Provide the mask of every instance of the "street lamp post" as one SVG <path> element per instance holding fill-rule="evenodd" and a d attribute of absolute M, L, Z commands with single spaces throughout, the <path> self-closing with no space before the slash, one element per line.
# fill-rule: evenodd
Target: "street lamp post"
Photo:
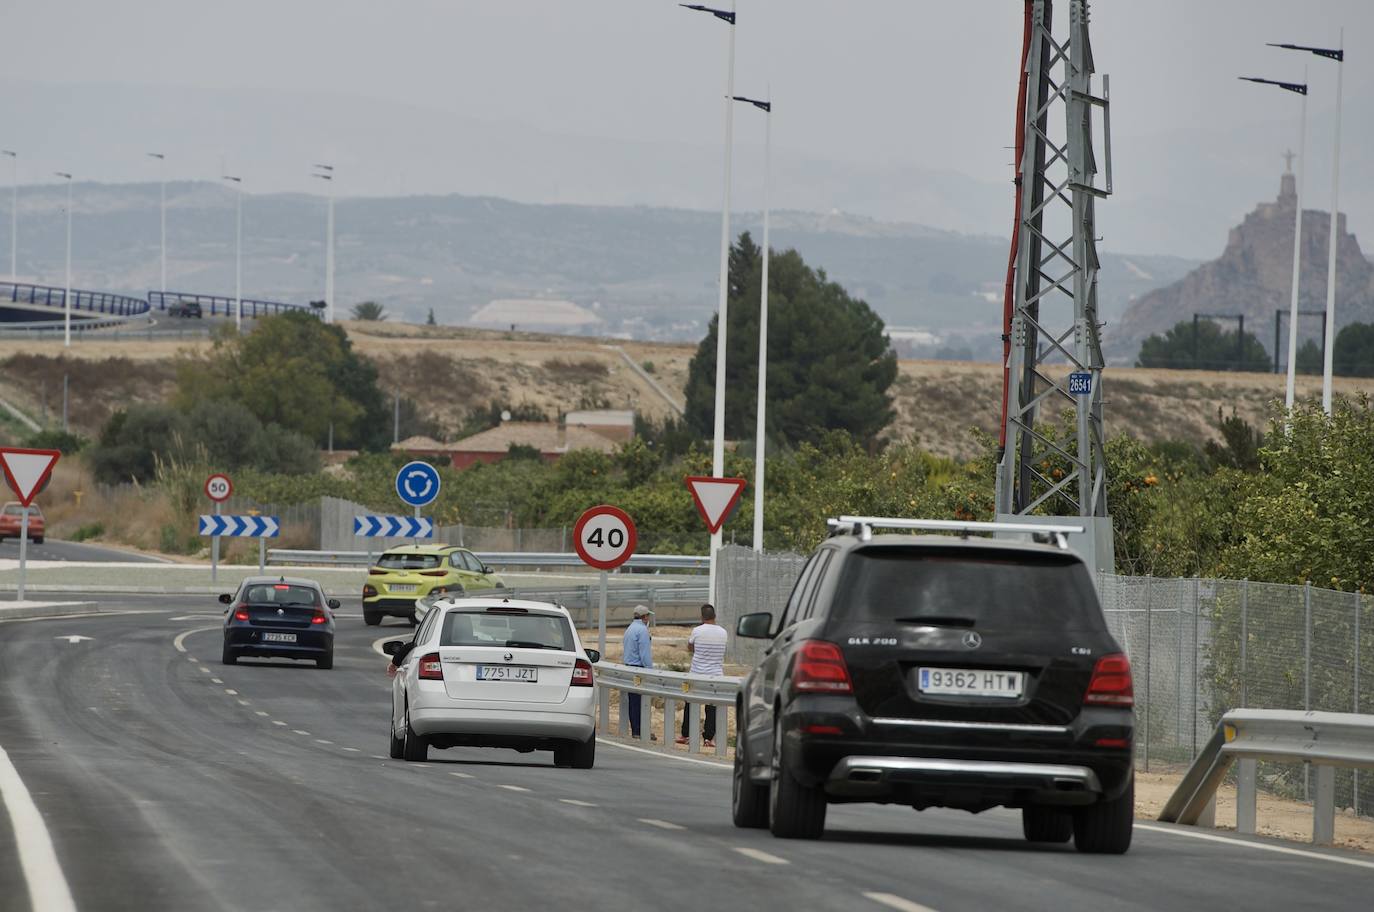
<path fill-rule="evenodd" d="M 12 176 L 11 230 L 11 262 L 10 277 L 12 282 L 17 282 L 17 195 L 18 177 L 17 152 L 10 150 L 0 150 L 0 153 L 11 158 L 13 167 Z"/>
<path fill-rule="evenodd" d="M 1323 392 L 1323 408 L 1328 416 L 1332 410 L 1332 385 L 1334 342 L 1336 334 L 1335 311 L 1335 291 L 1338 236 L 1339 184 L 1341 129 L 1341 112 L 1344 54 L 1342 29 L 1340 35 L 1339 47 L 1335 49 L 1314 47 L 1285 43 L 1271 43 L 1270 46 L 1292 50 L 1307 51 L 1317 56 L 1336 61 L 1337 69 L 1336 108 L 1331 210 L 1330 215 L 1326 309 L 1326 319 L 1329 330 L 1324 341 Z"/>
<path fill-rule="evenodd" d="M 765 465 L 767 345 L 768 341 L 769 268 L 770 250 L 769 230 L 770 216 L 769 199 L 771 160 L 771 100 L 760 100 L 734 95 L 734 100 L 750 104 L 765 112 L 765 160 L 763 222 L 763 247 L 760 304 L 756 422 L 755 473 L 753 531 L 753 549 L 760 554 L 763 550 Z"/>
<path fill-rule="evenodd" d="M 223 175 L 224 180 L 233 182 L 237 186 L 236 205 L 236 245 L 235 268 L 235 320 L 236 330 L 240 332 L 242 328 L 241 265 L 242 221 L 242 179 L 238 176 Z"/>
<path fill-rule="evenodd" d="M 1243 80 L 1274 86 L 1298 94 L 1302 97 L 1300 121 L 1299 169 L 1295 179 L 1295 218 L 1289 325 L 1288 355 L 1285 404 L 1287 413 L 1291 413 L 1295 399 L 1295 372 L 1297 345 L 1297 318 L 1299 305 L 1301 241 L 1303 202 L 1303 188 L 1306 162 L 1305 156 L 1307 95 L 1308 88 L 1306 82 L 1299 84 L 1253 77 L 1238 77 Z"/>
<path fill-rule="evenodd" d="M 316 164 L 317 171 L 313 176 L 328 182 L 326 242 L 325 313 L 325 322 L 331 325 L 334 321 L 334 305 L 335 301 L 334 286 L 335 259 L 334 252 L 334 166 L 325 164 Z"/>
<path fill-rule="evenodd" d="M 726 92 L 724 100 L 725 114 L 723 198 L 718 281 L 717 347 L 716 356 L 712 472 L 714 477 L 723 477 L 724 471 L 725 398 L 727 312 L 728 304 L 728 260 L 730 244 L 730 206 L 732 147 L 734 62 L 736 13 L 732 2 L 730 10 L 715 9 L 698 4 L 678 4 L 684 8 L 708 13 L 729 25 Z M 716 600 L 717 556 L 722 540 L 722 533 L 718 530 L 711 535 L 709 562 L 709 593 L 712 601 Z"/>
<path fill-rule="evenodd" d="M 150 152 L 147 156 L 159 160 L 160 208 L 161 257 L 160 266 L 160 290 L 165 294 L 167 287 L 167 252 L 166 219 L 165 170 L 165 154 Z"/>
<path fill-rule="evenodd" d="M 65 179 L 67 183 L 66 216 L 66 239 L 64 305 L 64 346 L 70 347 L 71 335 L 71 258 L 72 236 L 72 174 L 65 172 L 55 172 L 55 175 Z"/>

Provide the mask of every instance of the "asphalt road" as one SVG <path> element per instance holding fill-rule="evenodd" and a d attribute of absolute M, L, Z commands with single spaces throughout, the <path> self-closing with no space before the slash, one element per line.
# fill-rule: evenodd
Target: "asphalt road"
<path fill-rule="evenodd" d="M 27 550 L 27 559 L 38 561 L 78 561 L 134 563 L 165 563 L 166 560 L 133 552 L 80 543 L 46 539 L 41 546 L 29 540 Z M 18 559 L 20 542 L 17 538 L 6 538 L 0 544 L 0 559 Z"/>
<path fill-rule="evenodd" d="M 998 810 L 980 815 L 864 806 L 832 808 L 826 837 L 818 842 L 785 841 L 730 825 L 728 768 L 663 757 L 601 741 L 595 770 L 556 769 L 549 754 L 475 749 L 432 750 L 430 762 L 418 765 L 385 759 L 389 686 L 373 642 L 410 629 L 391 620 L 381 629 L 363 627 L 356 601 L 342 608 L 333 671 L 282 661 L 218 665 L 220 606 L 209 597 L 123 597 L 103 599 L 107 608 L 139 613 L 0 624 L 0 742 L 44 819 L 76 908 L 90 910 L 533 909 L 795 910 L 1252 909 L 1365 909 L 1374 866 L 1368 857 L 1152 825 L 1139 826 L 1131 853 L 1121 857 L 1082 856 L 1068 847 L 1031 846 L 1021 839 L 1019 815 Z M 23 874 L 8 814 L 0 816 L 0 909 L 25 909 Z"/>

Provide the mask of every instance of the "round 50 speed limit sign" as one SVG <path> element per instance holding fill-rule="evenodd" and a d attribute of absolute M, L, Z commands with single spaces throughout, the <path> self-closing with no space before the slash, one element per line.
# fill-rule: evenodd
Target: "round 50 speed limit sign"
<path fill-rule="evenodd" d="M 608 505 L 601 505 L 589 509 L 580 516 L 574 527 L 574 543 L 577 554 L 588 565 L 601 570 L 612 570 L 626 562 L 634 552 L 637 544 L 637 530 L 631 517 L 619 508 Z"/>
<path fill-rule="evenodd" d="M 208 477 L 205 483 L 204 490 L 206 494 L 212 501 L 219 502 L 225 501 L 231 496 L 233 489 L 232 483 L 228 476 L 221 474 L 215 474 Z"/>

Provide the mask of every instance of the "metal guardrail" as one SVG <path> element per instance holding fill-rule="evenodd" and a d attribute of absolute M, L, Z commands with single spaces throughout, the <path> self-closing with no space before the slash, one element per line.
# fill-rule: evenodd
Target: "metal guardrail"
<path fill-rule="evenodd" d="M 1159 820 L 1194 826 L 1209 817 L 1215 794 L 1234 761 L 1239 761 L 1237 792 L 1237 833 L 1254 834 L 1256 830 L 1257 788 L 1257 764 L 1258 760 L 1311 763 L 1317 768 L 1313 805 L 1313 843 L 1326 845 L 1334 841 L 1335 767 L 1374 769 L 1374 715 L 1311 711 L 1239 709 L 1226 713 L 1160 814 Z"/>
<path fill-rule="evenodd" d="M 280 549 L 267 549 L 267 564 L 315 564 L 349 566 L 369 566 L 379 552 L 355 551 L 327 551 Z M 487 564 L 498 567 L 520 566 L 525 567 L 586 567 L 585 563 L 574 553 L 548 552 L 474 552 L 478 559 Z M 705 570 L 709 569 L 709 558 L 705 556 L 687 555 L 647 555 L 635 554 L 624 566 L 654 569 Z"/>
<path fill-rule="evenodd" d="M 150 308 L 147 300 L 126 295 L 77 289 L 71 289 L 72 299 L 72 309 L 124 317 L 146 314 Z M 63 309 L 65 289 L 61 287 L 9 282 L 0 282 L 0 298 L 6 298 L 11 302 Z"/>
<path fill-rule="evenodd" d="M 214 316 L 220 315 L 231 316 L 235 314 L 236 299 L 230 296 L 201 294 L 197 293 L 149 291 L 147 303 L 149 308 L 165 312 L 169 304 L 184 303 L 196 303 L 204 309 L 208 308 L 209 315 Z M 320 316 L 323 310 L 304 305 L 258 299 L 240 298 L 244 317 L 254 317 L 291 311 L 304 311 Z"/>
<path fill-rule="evenodd" d="M 620 691 L 619 735 L 624 736 L 629 730 L 627 694 L 664 698 L 664 728 L 661 739 L 657 744 L 651 741 L 651 700 L 640 699 L 640 741 L 643 745 L 668 749 L 677 734 L 677 703 L 682 702 L 688 715 L 689 751 L 695 754 L 701 747 L 701 706 L 717 706 L 717 736 L 714 749 L 717 756 L 723 757 L 726 753 L 729 709 L 733 707 L 744 678 L 728 676 L 706 676 L 636 667 L 600 661 L 594 671 L 598 690 L 600 731 L 610 732 L 610 688 Z"/>

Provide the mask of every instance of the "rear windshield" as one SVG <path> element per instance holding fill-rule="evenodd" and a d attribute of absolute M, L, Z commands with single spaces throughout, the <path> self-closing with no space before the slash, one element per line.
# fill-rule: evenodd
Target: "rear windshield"
<path fill-rule="evenodd" d="M 567 619 L 561 616 L 540 614 L 527 615 L 452 611 L 444 618 L 440 646 L 515 646 L 575 651 L 573 633 Z"/>
<path fill-rule="evenodd" d="M 836 615 L 858 620 L 922 622 L 989 628 L 1034 626 L 1100 630 L 1105 626 L 1089 574 L 1083 564 L 1069 556 L 1033 555 L 1022 553 L 969 554 L 968 549 L 886 548 L 855 551 L 849 558 L 835 595 Z"/>
<path fill-rule="evenodd" d="M 250 604 L 292 605 L 305 606 L 319 606 L 318 592 L 310 587 L 290 584 L 279 584 L 256 584 L 248 586 L 245 592 L 243 601 Z"/>
<path fill-rule="evenodd" d="M 380 558 L 377 563 L 378 568 L 394 570 L 421 570 L 439 568 L 441 561 L 441 557 L 437 555 L 421 554 L 385 553 Z"/>

